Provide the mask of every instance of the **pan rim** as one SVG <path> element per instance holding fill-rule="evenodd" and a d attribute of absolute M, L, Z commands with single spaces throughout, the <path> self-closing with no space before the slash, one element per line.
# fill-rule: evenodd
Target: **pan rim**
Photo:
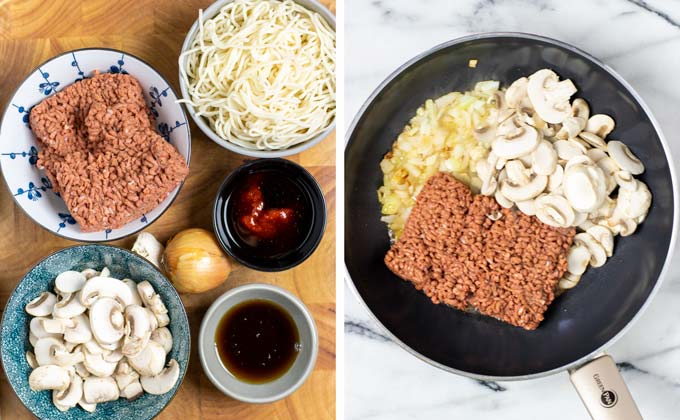
<path fill-rule="evenodd" d="M 353 281 L 348 269 L 346 258 L 342 258 L 346 284 L 370 317 L 390 340 L 409 353 L 422 361 L 447 372 L 483 381 L 517 381 L 541 378 L 577 368 L 594 359 L 626 334 L 648 308 L 661 287 L 669 271 L 671 258 L 676 245 L 678 221 L 680 212 L 676 171 L 670 147 L 659 124 L 648 105 L 633 87 L 617 72 L 599 59 L 575 46 L 552 38 L 529 33 L 499 31 L 501 32 L 485 32 L 458 37 L 439 44 L 411 58 L 392 72 L 376 87 L 357 112 L 348 127 L 345 137 L 345 152 L 346 152 L 352 135 L 367 109 L 385 88 L 389 84 L 405 70 L 420 61 L 442 50 L 461 43 L 483 39 L 500 38 L 516 38 L 540 41 L 566 49 L 589 60 L 600 67 L 624 87 L 638 103 L 649 119 L 661 143 L 669 169 L 673 194 L 673 218 L 671 238 L 661 271 L 652 290 L 638 311 L 613 337 L 589 353 L 569 363 L 553 369 L 524 375 L 502 376 L 484 375 L 453 368 L 431 359 L 410 347 L 393 334 L 377 317 L 362 298 Z"/>

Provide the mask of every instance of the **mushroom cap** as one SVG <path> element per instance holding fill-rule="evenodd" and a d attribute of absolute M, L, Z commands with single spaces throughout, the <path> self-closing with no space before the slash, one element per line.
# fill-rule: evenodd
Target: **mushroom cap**
<path fill-rule="evenodd" d="M 83 273 L 76 271 L 64 271 L 57 276 L 55 280 L 55 290 L 61 294 L 64 293 L 74 293 L 80 290 L 84 285 L 86 281 L 85 275 Z"/>
<path fill-rule="evenodd" d="M 102 297 L 108 297 L 116 299 L 124 307 L 132 303 L 132 294 L 128 286 L 120 280 L 108 277 L 104 277 L 100 275 L 87 280 L 81 291 L 81 303 L 87 307 L 89 307 L 98 299 Z"/>
<path fill-rule="evenodd" d="M 33 370 L 29 376 L 29 386 L 33 391 L 50 390 L 64 390 L 70 385 L 70 375 L 68 370 L 63 367 L 55 365 L 43 365 L 45 366 L 40 366 Z"/>
<path fill-rule="evenodd" d="M 66 293 L 62 295 L 60 300 L 55 304 L 52 313 L 55 318 L 72 318 L 84 313 L 87 309 L 81 302 L 81 296 L 80 291 L 73 293 Z"/>
<path fill-rule="evenodd" d="M 509 159 L 514 159 L 530 153 L 538 146 L 539 140 L 539 135 L 536 129 L 525 123 L 519 121 L 518 131 L 511 134 L 513 135 L 503 134 L 496 137 L 492 144 L 493 153 L 500 158 Z M 517 120 L 508 120 L 513 121 L 517 122 Z"/>
<path fill-rule="evenodd" d="M 571 247 L 567 256 L 567 270 L 568 272 L 579 276 L 584 273 L 590 261 L 591 257 L 590 252 L 586 246 L 582 244 L 576 244 Z"/>
<path fill-rule="evenodd" d="M 84 399 L 88 403 L 99 403 L 117 400 L 119 397 L 119 390 L 114 379 L 110 377 L 89 377 L 84 379 L 83 390 Z"/>
<path fill-rule="evenodd" d="M 154 395 L 158 395 L 166 393 L 174 387 L 179 377 L 179 365 L 175 359 L 171 359 L 167 367 L 163 369 L 160 373 L 154 376 L 143 376 L 139 379 L 144 390 L 149 393 Z"/>
<path fill-rule="evenodd" d="M 161 372 L 165 363 L 165 351 L 162 346 L 154 341 L 149 341 L 146 347 L 136 356 L 127 358 L 129 365 L 138 372 L 141 376 L 154 376 Z"/>
<path fill-rule="evenodd" d="M 513 184 L 507 180 L 501 181 L 500 186 L 501 193 L 507 198 L 515 202 L 528 200 L 537 196 L 544 191 L 547 185 L 548 177 L 541 175 L 536 175 L 528 184 L 518 185 Z"/>
<path fill-rule="evenodd" d="M 592 133 L 604 139 L 609 135 L 614 128 L 615 124 L 613 118 L 608 115 L 604 114 L 595 114 L 588 119 L 585 129 L 586 132 Z"/>
<path fill-rule="evenodd" d="M 67 411 L 68 409 L 76 406 L 83 396 L 83 380 L 76 373 L 70 373 L 70 383 L 67 389 L 59 391 L 55 390 L 52 395 L 54 405 L 62 411 Z"/>
<path fill-rule="evenodd" d="M 586 232 L 578 233 L 574 238 L 574 243 L 579 245 L 583 245 L 587 248 L 591 255 L 590 260 L 591 266 L 596 267 L 600 267 L 606 262 L 607 258 L 606 252 L 603 246 L 590 235 Z"/>
<path fill-rule="evenodd" d="M 84 355 L 84 365 L 87 370 L 93 375 L 97 377 L 107 377 L 111 376 L 114 372 L 116 368 L 118 362 L 109 362 L 104 359 L 104 354 L 93 354 L 88 351 L 86 347 L 81 349 Z"/>
<path fill-rule="evenodd" d="M 628 171 L 634 175 L 638 175 L 644 172 L 644 166 L 641 162 L 624 143 L 616 140 L 612 140 L 607 143 L 607 150 L 612 159 L 623 169 Z"/>
<path fill-rule="evenodd" d="M 57 301 L 57 299 L 55 295 L 47 291 L 45 291 L 26 305 L 25 309 L 28 314 L 39 317 L 44 317 L 52 314 L 53 308 Z"/>
<path fill-rule="evenodd" d="M 567 199 L 560 195 L 552 194 L 548 194 L 538 197 L 535 201 L 536 217 L 542 222 L 550 226 L 557 227 L 570 227 L 574 222 L 575 218 L 575 214 Z"/>
<path fill-rule="evenodd" d="M 80 314 L 73 318 L 74 323 L 73 327 L 67 328 L 64 333 L 64 340 L 69 343 L 75 343 L 80 344 L 85 343 L 92 340 L 92 332 L 90 326 L 90 321 L 88 317 L 84 314 Z"/>
<path fill-rule="evenodd" d="M 564 194 L 573 209 L 580 212 L 588 213 L 598 209 L 606 197 L 606 182 L 604 174 L 598 166 L 576 164 L 565 170 L 563 181 L 563 188 Z"/>
<path fill-rule="evenodd" d="M 565 119 L 571 115 L 571 106 L 569 102 L 570 97 L 578 91 L 571 80 L 566 80 L 560 81 L 556 73 L 548 69 L 543 69 L 536 72 L 530 76 L 527 88 L 527 93 L 532 104 L 537 113 L 544 121 L 554 124 L 562 123 Z"/>
<path fill-rule="evenodd" d="M 554 148 L 550 142 L 543 140 L 539 142 L 539 143 L 536 149 L 531 154 L 532 165 L 531 168 L 535 174 L 549 176 L 555 171 L 557 164 L 557 154 Z"/>
<path fill-rule="evenodd" d="M 101 297 L 92 304 L 89 311 L 90 319 L 90 326 L 93 334 L 98 343 L 103 344 L 108 344 L 117 343 L 123 337 L 124 331 L 124 319 L 122 306 L 115 299 L 108 297 Z"/>
<path fill-rule="evenodd" d="M 616 201 L 616 207 L 613 213 L 622 219 L 633 220 L 643 215 L 646 215 L 651 204 L 652 196 L 647 186 L 643 182 L 635 180 L 637 188 L 620 188 L 618 197 Z"/>
<path fill-rule="evenodd" d="M 151 340 L 156 342 L 160 344 L 164 349 L 166 354 L 170 352 L 173 346 L 173 339 L 172 335 L 170 331 L 167 327 L 162 327 L 153 331 L 150 337 Z"/>

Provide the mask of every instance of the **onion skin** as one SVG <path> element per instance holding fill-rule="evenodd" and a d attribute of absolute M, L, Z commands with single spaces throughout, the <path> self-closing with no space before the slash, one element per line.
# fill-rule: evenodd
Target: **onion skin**
<path fill-rule="evenodd" d="M 231 263 L 217 242 L 213 234 L 205 229 L 192 228 L 180 232 L 168 241 L 161 263 L 171 282 L 180 293 L 200 293 L 214 288 L 225 282 L 231 271 Z"/>

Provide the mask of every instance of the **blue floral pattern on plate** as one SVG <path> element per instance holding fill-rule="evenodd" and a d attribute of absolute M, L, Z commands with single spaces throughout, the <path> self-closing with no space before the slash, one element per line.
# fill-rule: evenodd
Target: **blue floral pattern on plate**
<path fill-rule="evenodd" d="M 26 195 L 29 200 L 36 201 L 42 197 L 41 191 L 44 192 L 53 188 L 51 183 L 47 177 L 41 177 L 41 184 L 43 185 L 38 186 L 33 181 L 29 182 L 27 188 L 18 188 L 14 196 Z"/>
<path fill-rule="evenodd" d="M 44 171 L 37 166 L 39 146 L 28 126 L 31 108 L 46 97 L 54 94 L 73 82 L 85 79 L 95 71 L 132 75 L 140 82 L 147 102 L 156 119 L 157 130 L 161 136 L 175 146 L 188 162 L 190 157 L 190 132 L 182 106 L 176 103 L 178 97 L 165 79 L 147 64 L 135 57 L 120 51 L 105 49 L 83 49 L 68 52 L 56 57 L 37 68 L 23 81 L 9 102 L 15 111 L 4 114 L 0 129 L 0 165 L 7 184 L 17 204 L 27 215 L 44 228 L 72 240 L 94 242 L 116 240 L 139 231 L 155 221 L 169 206 L 177 194 L 179 188 L 172 192 L 165 201 L 139 218 L 118 229 L 96 232 L 82 232 L 59 195 L 55 192 Z"/>
<path fill-rule="evenodd" d="M 18 157 L 28 157 L 30 165 L 36 165 L 38 160 L 38 151 L 35 146 L 31 146 L 28 151 L 18 152 L 9 152 L 0 154 L 0 156 L 9 156 L 10 159 L 14 159 Z"/>

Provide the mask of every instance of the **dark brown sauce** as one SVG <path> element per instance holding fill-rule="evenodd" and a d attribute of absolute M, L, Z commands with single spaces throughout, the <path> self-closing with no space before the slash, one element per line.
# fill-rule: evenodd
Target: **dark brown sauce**
<path fill-rule="evenodd" d="M 258 299 L 243 302 L 233 307 L 223 316 L 218 325 L 215 336 L 215 341 L 218 354 L 225 368 L 237 378 L 245 382 L 257 384 L 269 382 L 277 379 L 287 372 L 297 358 L 300 346 L 299 333 L 293 319 L 279 304 L 266 300 Z"/>

